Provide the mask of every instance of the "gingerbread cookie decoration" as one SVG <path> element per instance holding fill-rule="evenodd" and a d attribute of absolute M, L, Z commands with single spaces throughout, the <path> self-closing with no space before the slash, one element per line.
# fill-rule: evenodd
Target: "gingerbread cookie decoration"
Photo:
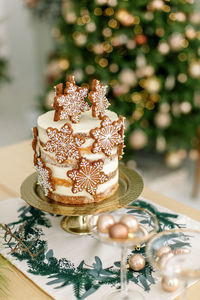
<path fill-rule="evenodd" d="M 121 142 L 118 146 L 118 159 L 121 160 L 123 156 L 124 152 L 123 153 L 124 145 L 124 119 L 126 119 L 122 116 L 120 116 L 118 121 L 121 125 L 121 129 L 120 129 L 119 133 L 121 137 Z"/>
<path fill-rule="evenodd" d="M 37 153 L 38 136 L 38 131 L 37 127 L 33 127 L 33 137 L 32 144 L 32 148 L 34 152 L 34 158 L 33 162 L 34 160 L 34 165 L 36 165 L 37 161 L 38 154 Z"/>
<path fill-rule="evenodd" d="M 46 131 L 48 136 L 50 140 L 44 145 L 44 150 L 49 152 L 52 153 L 54 152 L 58 163 L 62 163 L 69 158 L 78 160 L 80 158 L 80 154 L 79 147 L 85 142 L 85 138 L 81 137 L 78 135 L 73 135 L 73 130 L 70 124 L 68 123 L 67 123 L 63 125 L 59 131 L 57 128 L 53 128 L 49 127 Z"/>
<path fill-rule="evenodd" d="M 105 110 L 109 107 L 110 104 L 107 98 L 106 97 L 106 85 L 102 84 L 100 84 L 100 81 L 96 80 L 93 80 L 92 89 L 92 91 L 90 92 L 88 97 L 92 104 L 92 115 L 93 117 L 97 117 L 101 119 L 105 114 Z"/>
<path fill-rule="evenodd" d="M 121 131 L 120 133 L 123 124 L 121 120 L 115 121 L 112 122 L 106 115 L 102 119 L 100 128 L 96 128 L 91 130 L 90 133 L 91 137 L 96 140 L 95 141 L 92 146 L 91 152 L 96 153 L 102 151 L 106 156 L 110 156 L 112 151 L 113 147 L 118 145 L 122 143 L 122 138 Z"/>
<path fill-rule="evenodd" d="M 37 161 L 35 165 L 35 168 L 38 174 L 38 184 L 43 188 L 45 195 L 46 196 L 50 196 L 52 191 L 56 190 L 55 189 L 55 185 L 52 176 L 52 170 L 46 166 L 46 165 L 42 159 L 41 158 L 37 158 Z"/>
<path fill-rule="evenodd" d="M 91 163 L 86 159 L 85 158 L 81 158 L 79 164 L 78 169 L 73 170 L 67 172 L 67 176 L 71 178 L 73 181 L 72 193 L 83 192 L 81 191 L 85 190 L 92 195 L 95 195 L 98 185 L 103 183 L 107 181 L 108 180 L 108 176 L 102 172 L 103 166 L 103 161 L 101 160 L 95 161 Z"/>
<path fill-rule="evenodd" d="M 72 123 L 78 123 L 80 118 L 81 112 L 83 112 L 89 110 L 90 108 L 89 104 L 84 100 L 87 96 L 88 90 L 86 87 L 78 87 L 75 83 L 74 78 L 75 77 L 70 75 L 67 82 L 66 83 L 66 87 L 63 95 L 63 84 L 60 84 L 56 86 L 56 95 L 54 99 L 54 105 L 55 112 L 54 117 L 54 121 L 63 120 L 69 118 Z"/>

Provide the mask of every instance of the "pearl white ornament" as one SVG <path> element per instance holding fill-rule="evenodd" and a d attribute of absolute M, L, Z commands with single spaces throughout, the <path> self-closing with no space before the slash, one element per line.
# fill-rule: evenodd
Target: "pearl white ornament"
<path fill-rule="evenodd" d="M 158 112 L 155 116 L 154 121 L 156 125 L 160 128 L 164 129 L 170 126 L 171 122 L 171 115 L 170 117 L 169 113 Z"/>
<path fill-rule="evenodd" d="M 109 227 L 108 232 L 109 230 L 109 236 L 114 239 L 127 239 L 128 237 L 128 227 L 126 225 L 118 223 L 115 224 Z"/>
<path fill-rule="evenodd" d="M 130 136 L 130 144 L 132 148 L 138 150 L 144 148 L 147 143 L 148 139 L 146 133 L 143 131 L 139 129 L 137 129 L 133 131 Z"/>
<path fill-rule="evenodd" d="M 119 75 L 119 78 L 122 84 L 125 84 L 129 86 L 135 86 L 137 82 L 137 79 L 135 73 L 132 69 L 126 68 L 122 70 Z"/>
<path fill-rule="evenodd" d="M 108 231 L 109 227 L 113 225 L 114 223 L 115 225 L 115 221 L 113 217 L 114 216 L 112 216 L 108 214 L 103 214 L 99 216 L 97 222 L 97 228 L 99 232 L 104 233 L 108 233 Z"/>
<path fill-rule="evenodd" d="M 187 114 L 191 111 L 192 107 L 190 102 L 186 101 L 185 101 L 180 104 L 180 108 L 182 113 Z"/>
<path fill-rule="evenodd" d="M 119 223 L 126 225 L 128 228 L 129 232 L 133 233 L 137 231 L 139 227 L 138 221 L 134 216 L 130 215 L 125 215 L 121 217 L 119 221 Z"/>
<path fill-rule="evenodd" d="M 165 161 L 167 166 L 172 168 L 176 168 L 176 167 L 180 166 L 180 165 L 182 161 L 182 157 L 181 157 L 179 152 L 177 151 L 173 151 L 168 153 L 167 154 L 165 158 Z"/>
<path fill-rule="evenodd" d="M 184 39 L 184 38 L 183 34 L 179 33 L 180 32 L 176 32 L 174 33 L 170 36 L 169 41 L 170 46 L 173 51 L 178 51 L 182 49 L 182 43 Z"/>
<path fill-rule="evenodd" d="M 139 271 L 143 269 L 145 265 L 145 258 L 140 254 L 135 254 L 131 256 L 130 255 L 129 261 L 129 265 L 131 269 L 135 271 Z"/>
<path fill-rule="evenodd" d="M 159 263 L 160 268 L 163 269 L 164 269 L 167 263 L 174 255 L 171 251 L 170 253 L 163 254 L 160 258 Z"/>
<path fill-rule="evenodd" d="M 170 247 L 168 246 L 163 246 L 156 251 L 156 256 L 160 258 L 161 256 L 172 252 Z"/>
<path fill-rule="evenodd" d="M 158 47 L 158 51 L 162 54 L 165 55 L 169 52 L 170 48 L 168 43 L 166 42 L 163 42 L 159 43 Z"/>
<path fill-rule="evenodd" d="M 197 78 L 200 78 L 200 60 L 198 60 L 193 62 L 192 62 L 190 66 L 189 67 L 189 72 L 191 76 L 191 77 L 199 79 Z"/>
<path fill-rule="evenodd" d="M 156 147 L 157 151 L 162 152 L 164 152 L 166 149 L 166 141 L 164 137 L 163 136 L 159 136 L 158 138 L 157 136 L 156 143 Z"/>
<path fill-rule="evenodd" d="M 167 292 L 172 292 L 176 291 L 179 287 L 180 286 L 180 282 L 178 278 L 169 278 L 165 276 L 162 279 L 162 288 Z"/>
<path fill-rule="evenodd" d="M 174 249 L 173 254 L 174 252 L 174 256 L 175 255 L 189 254 L 191 252 L 190 249 L 189 249 L 185 247 L 181 247 L 183 248 L 178 248 Z"/>

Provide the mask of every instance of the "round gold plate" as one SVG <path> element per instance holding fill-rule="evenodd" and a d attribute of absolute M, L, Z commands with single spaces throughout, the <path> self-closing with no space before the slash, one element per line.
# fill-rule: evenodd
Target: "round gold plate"
<path fill-rule="evenodd" d="M 61 225 L 63 229 L 69 232 L 77 234 L 88 234 L 87 228 L 86 223 L 85 225 L 86 220 L 85 216 L 91 215 L 96 212 L 100 210 L 109 211 L 115 210 L 117 206 L 122 205 L 127 205 L 138 198 L 141 193 L 143 189 L 143 180 L 141 176 L 135 171 L 130 169 L 123 165 L 119 165 L 119 187 L 114 195 L 102 201 L 96 203 L 92 203 L 81 205 L 71 205 L 57 202 L 52 200 L 45 196 L 41 187 L 37 183 L 37 174 L 36 172 L 27 177 L 22 184 L 20 190 L 21 194 L 21 198 L 30 205 L 40 210 L 51 213 L 65 216 L 69 216 L 61 221 Z M 75 216 L 80 217 L 75 219 Z"/>

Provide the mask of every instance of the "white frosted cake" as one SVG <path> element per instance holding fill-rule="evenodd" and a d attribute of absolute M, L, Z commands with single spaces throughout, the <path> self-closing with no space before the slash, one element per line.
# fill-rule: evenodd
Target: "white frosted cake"
<path fill-rule="evenodd" d="M 106 109 L 109 104 L 105 96 L 106 89 L 104 85 L 95 80 L 93 83 L 93 90 L 89 94 L 89 98 L 92 104 L 91 108 L 84 99 L 88 92 L 86 88 L 80 88 L 76 86 L 72 76 L 67 83 L 64 93 L 62 91 L 62 85 L 57 86 L 54 104 L 55 110 L 50 111 L 38 117 L 37 125 L 34 129 L 33 150 L 34 148 L 34 163 L 38 176 L 38 182 L 42 187 L 46 195 L 51 199 L 61 202 L 71 204 L 82 204 L 99 201 L 107 198 L 114 194 L 118 187 L 118 160 L 121 159 L 123 146 L 123 116 L 118 118 L 117 114 Z M 74 114 L 74 107 L 76 111 Z"/>

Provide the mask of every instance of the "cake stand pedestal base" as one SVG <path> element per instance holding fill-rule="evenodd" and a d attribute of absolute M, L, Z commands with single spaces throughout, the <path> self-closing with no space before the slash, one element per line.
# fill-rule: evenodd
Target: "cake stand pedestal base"
<path fill-rule="evenodd" d="M 88 220 L 89 216 L 67 216 L 62 219 L 61 224 L 62 229 L 68 232 L 69 233 L 79 235 L 88 235 L 90 232 L 88 225 Z"/>
<path fill-rule="evenodd" d="M 41 187 L 37 184 L 37 172 L 27 177 L 22 184 L 20 190 L 22 199 L 35 208 L 49 213 L 66 216 L 61 220 L 61 227 L 66 231 L 73 234 L 80 235 L 85 235 L 90 233 L 88 226 L 88 219 L 90 216 L 98 211 L 104 210 L 106 212 L 114 211 L 120 206 L 127 205 L 136 200 L 141 193 L 143 189 L 143 182 L 142 178 L 136 171 L 129 169 L 123 165 L 119 165 L 119 186 L 117 191 L 110 197 L 106 199 L 96 203 L 90 203 L 82 205 L 73 205 L 61 203 L 52 200 L 45 196 L 43 191 Z"/>

